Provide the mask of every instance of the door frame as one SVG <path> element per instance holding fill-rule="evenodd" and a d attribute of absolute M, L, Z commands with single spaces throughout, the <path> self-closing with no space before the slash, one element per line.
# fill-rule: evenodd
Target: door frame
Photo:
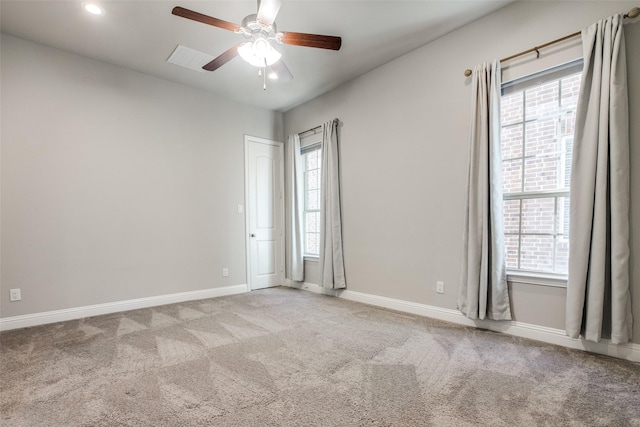
<path fill-rule="evenodd" d="M 280 192 L 279 207 L 282 213 L 280 226 L 282 231 L 280 237 L 280 245 L 279 256 L 280 262 L 277 268 L 281 270 L 282 281 L 284 286 L 285 276 L 285 228 L 286 220 L 285 216 L 284 189 L 285 191 L 284 174 L 284 143 L 277 141 L 244 134 L 244 161 L 245 165 L 244 182 L 245 224 L 245 253 L 247 286 L 247 290 L 252 292 L 251 273 L 251 250 L 249 195 L 249 144 L 256 143 L 274 146 L 280 148 L 280 165 L 279 170 Z"/>

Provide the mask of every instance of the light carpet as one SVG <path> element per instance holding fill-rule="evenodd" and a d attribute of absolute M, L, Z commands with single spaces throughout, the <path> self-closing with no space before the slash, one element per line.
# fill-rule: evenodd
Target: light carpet
<path fill-rule="evenodd" d="M 640 426 L 640 366 L 634 363 L 540 343 L 498 333 L 474 329 L 288 288 L 274 288 L 240 295 L 182 303 L 0 333 L 1 426 L 486 426 Z"/>

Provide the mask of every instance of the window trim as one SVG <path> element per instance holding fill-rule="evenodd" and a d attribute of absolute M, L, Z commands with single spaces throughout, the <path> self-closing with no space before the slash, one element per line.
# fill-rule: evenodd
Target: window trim
<path fill-rule="evenodd" d="M 572 74 L 583 71 L 584 61 L 582 57 L 577 59 L 554 66 L 508 81 L 502 82 L 501 87 L 501 95 L 503 96 L 521 90 L 526 87 L 537 85 L 553 80 L 557 80 Z"/>
<path fill-rule="evenodd" d="M 546 273 L 522 270 L 511 270 L 507 269 L 506 274 L 508 283 L 518 283 L 522 284 L 542 286 L 563 288 L 567 287 L 568 278 L 567 275 L 552 273 Z"/>

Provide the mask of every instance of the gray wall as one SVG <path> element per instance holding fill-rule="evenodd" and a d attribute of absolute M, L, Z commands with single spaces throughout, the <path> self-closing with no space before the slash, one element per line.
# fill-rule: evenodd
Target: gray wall
<path fill-rule="evenodd" d="M 462 247 L 461 243 L 470 115 L 470 86 L 462 71 L 482 62 L 504 57 L 574 32 L 602 18 L 632 9 L 638 2 L 516 2 L 393 61 L 285 114 L 285 134 L 295 133 L 315 126 L 334 117 L 341 118 L 341 156 L 344 248 L 348 289 L 382 296 L 454 309 L 458 287 Z M 640 320 L 640 266 L 635 260 L 640 252 L 640 119 L 640 43 L 640 23 L 626 25 L 631 117 L 632 207 L 632 284 L 634 317 Z M 515 283 L 511 285 L 514 316 L 517 321 L 564 329 L 565 289 Z M 576 41 L 551 49 L 558 59 L 575 51 Z M 523 71 L 536 65 L 534 60 L 521 60 L 512 67 Z M 436 280 L 445 281 L 445 294 L 435 294 Z M 636 321 L 634 342 L 640 343 L 640 324 Z M 549 51 L 543 51 L 543 58 L 552 55 Z"/>
<path fill-rule="evenodd" d="M 282 114 L 245 106 L 205 93 L 130 70 L 84 58 L 2 34 L 1 97 L 2 116 L 2 165 L 1 316 L 5 317 L 136 298 L 221 287 L 246 283 L 244 216 L 237 213 L 237 204 L 244 204 L 244 134 L 282 140 Z M 9 288 L 21 288 L 23 301 L 9 303 Z M 221 277 L 222 267 L 229 267 L 229 278 Z"/>

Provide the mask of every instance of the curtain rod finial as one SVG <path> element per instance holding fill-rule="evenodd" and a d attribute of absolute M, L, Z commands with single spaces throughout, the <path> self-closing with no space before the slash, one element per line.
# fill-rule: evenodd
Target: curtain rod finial
<path fill-rule="evenodd" d="M 467 68 L 464 72 L 464 75 L 467 77 L 471 76 L 472 72 L 472 70 L 468 69 Z"/>
<path fill-rule="evenodd" d="M 636 7 L 634 7 L 625 15 L 624 16 L 625 18 L 634 19 L 640 16 L 640 8 Z"/>

